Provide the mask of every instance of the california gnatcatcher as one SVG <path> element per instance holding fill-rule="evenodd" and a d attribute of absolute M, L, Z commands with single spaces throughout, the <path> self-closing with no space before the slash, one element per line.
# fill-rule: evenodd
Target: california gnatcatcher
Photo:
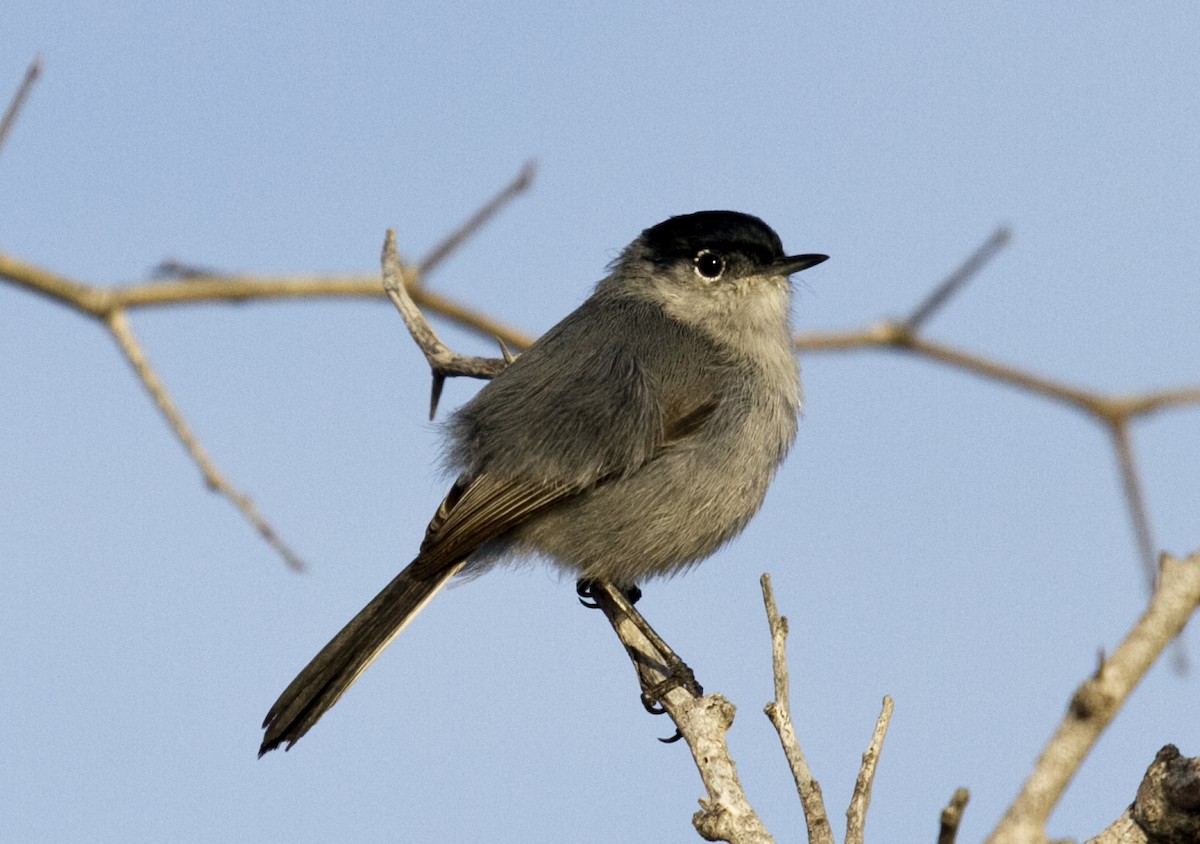
<path fill-rule="evenodd" d="M 778 234 L 757 217 L 729 211 L 707 211 L 671 218 L 642 232 L 620 255 L 591 297 L 532 345 L 450 418 L 448 462 L 458 477 L 428 526 L 418 555 L 312 659 L 268 711 L 260 754 L 300 739 L 449 580 L 461 571 L 474 575 L 513 555 L 541 555 L 579 578 L 630 588 L 645 578 L 672 573 L 704 559 L 743 529 L 757 510 L 796 433 L 801 390 L 789 323 L 789 275 L 827 260 L 824 254 L 785 255 Z"/>

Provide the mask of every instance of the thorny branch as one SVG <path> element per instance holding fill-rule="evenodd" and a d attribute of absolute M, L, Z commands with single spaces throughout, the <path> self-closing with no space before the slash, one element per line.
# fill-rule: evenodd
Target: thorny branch
<path fill-rule="evenodd" d="M 413 285 L 406 278 L 397 252 L 395 230 L 389 229 L 386 235 L 382 258 L 383 287 L 399 312 L 413 339 L 424 354 L 431 368 L 433 379 L 430 413 L 430 419 L 434 418 L 446 377 L 464 376 L 489 380 L 501 372 L 512 359 L 501 341 L 501 347 L 505 354 L 504 358 L 496 359 L 458 355 L 444 344 L 409 295 L 407 288 Z"/>
<path fill-rule="evenodd" d="M 772 642 L 772 660 L 774 683 L 774 698 L 763 710 L 776 729 L 795 782 L 805 816 L 808 841 L 812 844 L 834 844 L 834 837 L 828 819 L 820 786 L 808 765 L 795 732 L 790 709 L 790 682 L 786 651 L 788 620 L 778 612 L 769 574 L 762 574 L 760 581 Z M 894 708 L 892 698 L 884 696 L 882 709 L 867 749 L 863 755 L 859 772 L 847 811 L 846 844 L 862 844 L 865 833 L 866 814 L 869 807 L 872 787 L 882 747 Z"/>
<path fill-rule="evenodd" d="M 1130 438 L 1130 424 L 1163 409 L 1200 405 L 1200 385 L 1119 397 L 1077 387 L 926 339 L 917 333 L 933 315 L 948 304 L 1001 248 L 1011 240 L 1011 232 L 1003 226 L 942 282 L 902 321 L 886 321 L 855 331 L 809 333 L 795 337 L 796 349 L 808 351 L 846 351 L 876 348 L 906 352 L 1058 401 L 1080 410 L 1106 427 L 1114 446 L 1138 550 L 1149 580 L 1155 570 L 1153 533 Z M 278 277 L 206 274 L 112 288 L 83 284 L 0 252 L 0 278 L 103 321 L 111 332 L 111 314 L 136 308 L 206 302 L 234 302 L 280 298 L 379 297 L 382 293 L 377 275 L 346 276 Z M 516 176 L 429 253 L 415 269 L 404 273 L 407 291 L 416 305 L 513 348 L 524 349 L 532 338 L 456 302 L 427 290 L 422 283 L 422 271 L 431 270 L 512 200 L 530 187 L 535 167 L 529 161 Z M 213 484 L 215 467 L 198 459 L 198 444 L 191 445 L 172 419 L 183 420 L 178 410 L 168 414 L 158 393 L 143 379 L 145 385 L 212 488 L 228 496 L 278 550 L 284 546 L 264 522 L 249 515 L 254 505 L 226 484 Z M 0 125 L 0 145 L 41 71 L 41 58 L 34 58 Z M 449 372 L 438 375 L 438 364 L 431 360 L 434 371 L 433 403 L 435 407 L 440 383 Z"/>
<path fill-rule="evenodd" d="M 927 339 L 915 331 L 951 300 L 1011 236 L 1006 229 L 999 229 L 975 254 L 938 286 L 904 322 L 883 322 L 855 331 L 805 333 L 794 338 L 797 350 L 819 352 L 882 349 L 909 353 L 1069 405 L 1101 423 L 1110 432 L 1121 471 L 1127 505 L 1141 557 L 1148 573 L 1154 571 L 1152 530 L 1128 435 L 1131 424 L 1164 409 L 1200 406 L 1200 386 L 1171 389 L 1121 396 L 1077 387 Z M 0 278 L 101 320 L 118 310 L 208 302 L 236 302 L 282 298 L 374 298 L 385 294 L 376 275 L 347 276 L 277 277 L 234 275 L 206 275 L 110 288 L 86 285 L 0 252 Z M 528 348 L 533 338 L 420 285 L 420 268 L 403 270 L 407 292 L 416 306 L 515 349 Z M 458 246 L 499 208 L 528 187 L 533 169 L 528 165 L 422 262 L 432 267 L 440 262 L 450 246 Z M 436 403 L 438 381 L 437 366 L 431 361 L 435 373 L 434 398 Z"/>
<path fill-rule="evenodd" d="M 190 428 L 181 410 L 175 404 L 128 324 L 127 312 L 138 308 L 208 302 L 238 302 L 263 299 L 337 297 L 380 297 L 385 294 L 378 276 L 272 277 L 224 276 L 201 274 L 179 279 L 108 288 L 84 284 L 4 254 L 0 252 L 0 279 L 51 299 L 98 320 L 112 336 L 174 434 L 202 474 L 208 487 L 228 499 L 293 570 L 303 570 L 306 566 L 258 510 L 251 498 L 231 484 L 222 474 Z M 449 299 L 421 288 L 414 288 L 411 299 L 448 318 L 472 326 L 520 349 L 530 344 L 529 338 Z M 531 165 L 525 165 L 520 174 L 434 250 L 424 263 L 433 266 L 477 231 L 505 203 L 527 188 L 533 173 Z M 418 274 L 411 271 L 405 273 L 411 285 Z M 395 273 L 401 273 L 397 257 Z"/>
<path fill-rule="evenodd" d="M 876 348 L 909 353 L 1060 402 L 1081 411 L 1105 427 L 1113 443 L 1121 476 L 1122 486 L 1137 549 L 1150 590 L 1153 586 L 1156 545 L 1129 434 L 1130 424 L 1164 409 L 1200 405 L 1200 386 L 1172 389 L 1125 396 L 1109 395 L 1071 385 L 920 337 L 917 330 L 969 282 L 1011 238 L 1011 231 L 1002 227 L 931 293 L 905 321 L 884 321 L 857 331 L 813 333 L 796 337 L 795 346 L 804 351 L 853 351 Z M 1175 649 L 1177 668 L 1183 669 L 1187 662 L 1182 648 Z"/>

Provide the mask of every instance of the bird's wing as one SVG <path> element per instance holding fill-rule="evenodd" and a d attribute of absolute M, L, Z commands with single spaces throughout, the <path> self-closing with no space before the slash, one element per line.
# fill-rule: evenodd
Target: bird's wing
<path fill-rule="evenodd" d="M 466 558 L 484 543 L 508 532 L 537 512 L 577 493 L 565 485 L 519 479 L 498 478 L 485 472 L 468 482 L 458 481 L 443 501 L 429 525 L 419 554 L 410 567 L 417 576 L 430 577 Z"/>

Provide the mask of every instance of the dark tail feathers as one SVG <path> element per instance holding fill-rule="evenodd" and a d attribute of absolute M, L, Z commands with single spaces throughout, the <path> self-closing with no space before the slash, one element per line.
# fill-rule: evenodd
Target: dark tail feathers
<path fill-rule="evenodd" d="M 305 734 L 340 697 L 428 602 L 464 564 L 458 563 L 430 578 L 423 579 L 411 574 L 412 565 L 405 568 L 320 651 L 290 684 L 271 708 L 262 724 L 266 732 L 259 751 L 259 757 L 285 743 L 288 749 Z"/>

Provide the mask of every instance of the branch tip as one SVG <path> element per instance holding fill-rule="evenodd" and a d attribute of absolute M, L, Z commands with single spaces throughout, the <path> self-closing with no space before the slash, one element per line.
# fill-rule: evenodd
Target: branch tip
<path fill-rule="evenodd" d="M 42 59 L 41 55 L 35 55 L 27 69 L 22 80 L 10 101 L 3 115 L 0 119 L 0 148 L 3 147 L 9 133 L 16 121 L 35 83 L 42 73 Z"/>
<path fill-rule="evenodd" d="M 938 838 L 938 844 L 954 844 L 967 805 L 970 797 L 969 790 L 961 787 L 956 789 L 947 805 L 942 811 L 940 817 L 940 826 Z"/>
<path fill-rule="evenodd" d="M 972 279 L 1000 249 L 1011 240 L 1012 232 L 1007 226 L 999 226 L 985 242 L 931 292 L 921 304 L 917 306 L 904 323 L 907 328 L 914 333 Z"/>

